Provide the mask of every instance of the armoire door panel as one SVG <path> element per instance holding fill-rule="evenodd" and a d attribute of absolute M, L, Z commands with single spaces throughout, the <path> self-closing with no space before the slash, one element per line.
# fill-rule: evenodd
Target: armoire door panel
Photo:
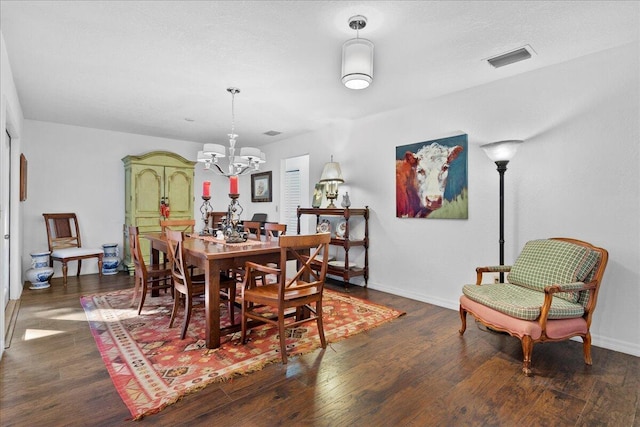
<path fill-rule="evenodd" d="M 183 217 L 191 218 L 193 214 L 193 169 L 179 168 L 166 166 L 165 169 L 165 196 L 168 197 L 171 214 L 172 218 Z"/>
<path fill-rule="evenodd" d="M 135 216 L 160 216 L 160 203 L 161 199 L 164 195 L 164 168 L 161 166 L 134 166 L 134 174 L 136 206 L 134 213 Z"/>

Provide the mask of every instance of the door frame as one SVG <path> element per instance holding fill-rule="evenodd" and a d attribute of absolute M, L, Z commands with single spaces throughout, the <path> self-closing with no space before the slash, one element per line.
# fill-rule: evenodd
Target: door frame
<path fill-rule="evenodd" d="M 20 154 L 22 150 L 21 131 L 20 125 L 15 114 L 5 96 L 0 99 L 3 114 L 0 120 L 0 150 L 5 150 L 7 131 L 11 136 L 11 147 L 8 160 L 10 164 L 10 179 L 0 179 L 0 192 L 10 199 L 10 212 L 5 224 L 4 213 L 0 219 L 1 234 L 3 249 L 3 257 L 10 261 L 0 260 L 0 278 L 8 277 L 9 283 L 9 298 L 15 300 L 20 298 L 22 291 L 22 241 L 23 237 L 21 228 L 22 205 L 19 201 L 19 172 Z M 0 360 L 4 352 L 5 342 L 5 294 L 4 287 L 0 287 L 0 298 L 3 302 L 0 306 Z M 10 239 L 5 245 L 4 234 L 10 234 Z"/>

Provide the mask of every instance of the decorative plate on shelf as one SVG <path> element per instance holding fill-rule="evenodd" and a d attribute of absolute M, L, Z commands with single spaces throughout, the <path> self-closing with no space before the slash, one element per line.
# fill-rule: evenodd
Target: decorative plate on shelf
<path fill-rule="evenodd" d="M 344 238 L 346 231 L 346 221 L 342 221 L 337 225 L 335 233 L 336 233 L 336 237 L 340 238 Z"/>
<path fill-rule="evenodd" d="M 329 220 L 328 219 L 324 219 L 320 221 L 320 222 L 317 226 L 317 232 L 319 233 L 323 233 L 330 232 L 331 230 L 331 225 Z"/>
<path fill-rule="evenodd" d="M 329 260 L 328 265 L 335 267 L 339 267 L 343 268 L 345 267 L 345 263 L 344 260 L 333 260 L 335 261 L 330 261 Z M 356 267 L 356 263 L 354 262 L 350 262 L 348 268 L 351 268 Z"/>
<path fill-rule="evenodd" d="M 336 258 L 332 255 L 329 255 L 328 258 L 328 262 L 330 262 L 334 260 Z M 319 255 L 315 258 L 319 261 L 321 261 L 323 260 L 323 256 L 321 255 Z"/>

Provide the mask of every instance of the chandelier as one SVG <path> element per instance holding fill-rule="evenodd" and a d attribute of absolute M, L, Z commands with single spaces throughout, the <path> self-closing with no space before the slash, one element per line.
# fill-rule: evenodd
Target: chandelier
<path fill-rule="evenodd" d="M 203 145 L 203 150 L 198 152 L 197 161 L 204 163 L 205 170 L 211 170 L 211 165 L 216 166 L 214 170 L 220 174 L 228 177 L 240 175 L 259 170 L 260 164 L 266 162 L 266 155 L 258 149 L 253 147 L 244 147 L 240 148 L 239 155 L 236 155 L 236 139 L 238 136 L 235 132 L 235 95 L 241 92 L 239 88 L 231 87 L 226 89 L 232 96 L 231 110 L 232 114 L 231 133 L 229 134 L 228 163 L 225 171 L 220 164 L 219 159 L 227 157 L 226 149 L 224 145 L 208 143 Z"/>

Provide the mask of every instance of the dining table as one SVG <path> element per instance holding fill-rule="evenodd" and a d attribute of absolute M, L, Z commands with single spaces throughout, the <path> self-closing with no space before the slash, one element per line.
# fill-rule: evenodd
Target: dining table
<path fill-rule="evenodd" d="M 185 258 L 188 264 L 196 266 L 204 271 L 205 279 L 205 292 L 204 296 L 205 312 L 205 339 L 207 348 L 216 348 L 220 346 L 220 338 L 226 334 L 239 330 L 240 325 L 233 325 L 221 329 L 220 316 L 220 272 L 225 272 L 244 265 L 247 260 L 261 264 L 279 262 L 280 248 L 277 240 L 265 241 L 248 240 L 242 243 L 227 243 L 223 240 L 210 236 L 191 235 L 187 237 L 184 242 Z M 167 243 L 162 233 L 148 233 L 143 236 L 150 241 L 152 263 L 157 264 L 161 253 L 167 254 Z"/>

